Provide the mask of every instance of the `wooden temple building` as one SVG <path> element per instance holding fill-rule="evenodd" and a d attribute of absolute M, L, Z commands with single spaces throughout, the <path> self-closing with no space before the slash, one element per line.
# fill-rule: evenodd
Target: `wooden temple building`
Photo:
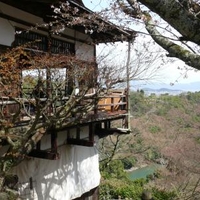
<path fill-rule="evenodd" d="M 11 87 L 13 94 L 0 88 L 0 114 L 1 118 L 0 129 L 0 156 L 3 157 L 9 148 L 9 144 L 3 122 L 9 122 L 13 125 L 6 129 L 10 134 L 19 136 L 27 132 L 31 135 L 34 120 L 38 118 L 36 127 L 48 124 L 49 127 L 45 127 L 45 132 L 28 154 L 18 165 L 11 169 L 12 173 L 17 175 L 18 179 L 17 188 L 19 195 L 22 199 L 28 199 L 49 200 L 54 199 L 59 200 L 82 199 L 98 199 L 98 187 L 100 183 L 100 178 L 98 154 L 98 139 L 107 135 L 115 133 L 123 134 L 129 132 L 127 125 L 127 90 L 110 90 L 106 94 L 102 91 L 96 96 L 98 78 L 92 73 L 93 84 L 74 106 L 75 114 L 70 113 L 66 119 L 62 119 L 61 123 L 66 124 L 57 128 L 49 125 L 46 119 L 53 118 L 58 112 L 59 106 L 70 106 L 69 101 L 76 95 L 81 93 L 81 85 L 74 82 L 65 81 L 62 92 L 58 94 L 54 91 L 48 91 L 48 80 L 45 89 L 48 94 L 35 98 L 34 95 L 30 95 L 28 89 L 24 87 L 21 82 L 17 87 L 17 93 L 14 83 Z M 132 33 L 121 29 L 109 22 L 106 22 L 99 17 L 96 22 L 92 22 L 96 28 L 92 32 L 86 31 L 86 24 L 80 24 L 70 25 L 67 22 L 62 30 L 57 35 L 52 29 L 59 24 L 51 24 L 51 29 L 49 25 L 52 21 L 56 6 L 61 2 L 65 3 L 67 1 L 59 0 L 0 0 L 0 52 L 2 54 L 11 49 L 29 43 L 40 40 L 32 49 L 24 47 L 25 51 L 38 54 L 50 53 L 53 55 L 60 54 L 73 55 L 77 59 L 84 63 L 84 67 L 91 68 L 91 63 L 95 70 L 98 71 L 98 67 L 95 61 L 97 44 L 121 41 L 127 41 L 134 38 Z M 92 11 L 86 8 L 81 0 L 69 0 L 66 5 L 74 9 L 74 17 L 80 14 L 92 14 Z M 57 98 L 56 106 L 46 106 L 49 96 L 49 92 L 57 95 L 62 94 L 62 98 Z M 105 23 L 106 30 L 98 30 L 98 23 Z M 38 114 L 37 106 L 42 106 L 43 113 Z M 23 74 L 27 67 L 20 66 L 20 73 Z M 77 84 L 74 93 L 69 91 L 74 85 L 72 84 Z M 90 102 L 90 109 L 83 109 Z M 118 127 L 113 126 L 117 121 Z M 4 76 L 0 73 L 0 80 Z M 46 71 L 45 76 L 49 77 Z M 77 101 L 75 99 L 70 102 Z M 22 112 L 23 108 L 26 112 Z M 23 54 L 21 59 L 24 59 Z"/>

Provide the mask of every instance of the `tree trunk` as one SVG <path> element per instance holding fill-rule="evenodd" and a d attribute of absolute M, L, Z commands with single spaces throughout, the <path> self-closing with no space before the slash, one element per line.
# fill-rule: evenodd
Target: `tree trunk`
<path fill-rule="evenodd" d="M 200 36 L 199 32 L 200 28 L 200 21 L 191 10 L 191 9 L 186 7 L 180 3 L 182 1 L 170 0 L 139 0 L 142 4 L 146 6 L 152 11 L 156 13 L 163 19 L 167 22 L 185 38 L 188 40 L 200 45 Z"/>

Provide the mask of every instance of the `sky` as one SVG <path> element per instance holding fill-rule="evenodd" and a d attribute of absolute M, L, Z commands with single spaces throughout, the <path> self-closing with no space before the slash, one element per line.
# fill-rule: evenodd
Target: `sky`
<path fill-rule="evenodd" d="M 165 83 L 168 85 L 170 85 L 172 83 L 177 84 L 177 83 L 181 84 L 180 83 L 186 84 L 184 83 L 199 82 L 200 82 L 200 71 L 196 71 L 189 67 L 187 71 L 185 70 L 181 70 L 179 69 L 183 68 L 184 64 L 183 62 L 177 59 L 174 60 L 177 60 L 170 64 L 165 64 L 167 65 L 163 66 L 162 71 L 161 70 L 159 81 L 155 80 L 156 84 L 160 84 Z M 109 6 L 109 0 L 83 0 L 84 5 L 88 8 L 93 11 L 99 11 Z M 116 49 L 119 49 L 119 51 L 122 51 L 123 48 L 125 53 L 126 53 L 126 46 L 128 45 L 122 45 L 120 42 Z M 98 53 L 98 46 L 97 48 L 97 55 Z M 134 28 L 135 30 L 135 25 Z"/>

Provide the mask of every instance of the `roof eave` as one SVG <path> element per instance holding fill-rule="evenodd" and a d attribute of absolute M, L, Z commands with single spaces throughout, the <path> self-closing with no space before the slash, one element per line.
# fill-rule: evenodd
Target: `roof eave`
<path fill-rule="evenodd" d="M 104 22 L 107 28 L 106 29 L 101 31 L 97 30 L 94 30 L 92 34 L 88 33 L 91 37 L 93 39 L 94 43 L 105 43 L 121 41 L 134 40 L 135 36 L 136 38 L 136 34 L 133 30 L 129 31 L 125 30 L 114 24 L 108 21 L 106 21 L 100 16 L 96 19 L 100 21 L 98 22 Z M 65 0 L 15 0 L 0 0 L 0 2 L 6 3 L 7 4 L 18 8 L 35 15 L 41 17 L 46 21 L 49 19 L 49 20 L 53 19 L 50 16 L 54 15 L 53 14 L 53 10 L 51 9 L 51 5 L 53 4 L 57 4 L 61 1 L 67 1 Z M 85 12 L 89 14 L 93 14 L 94 12 L 85 7 L 85 6 L 78 3 L 73 0 L 69 0 L 69 2 L 76 6 L 83 12 Z M 38 6 L 38 9 L 34 9 Z M 31 6 L 33 3 L 34 7 Z M 84 32 L 85 32 L 83 28 L 82 30 Z M 46 17 L 48 16 L 50 17 L 48 18 Z M 98 24 L 95 25 L 98 26 Z"/>

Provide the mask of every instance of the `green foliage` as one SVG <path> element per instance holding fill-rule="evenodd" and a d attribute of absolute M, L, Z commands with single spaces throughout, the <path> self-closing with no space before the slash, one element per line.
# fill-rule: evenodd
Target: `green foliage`
<path fill-rule="evenodd" d="M 114 179 L 110 180 L 105 180 L 101 183 L 100 188 L 100 200 L 115 199 L 128 199 L 141 200 L 141 198 L 146 191 L 145 189 L 144 189 L 147 182 L 145 179 L 139 179 L 135 181 L 130 181 L 128 180 L 124 181 L 117 179 Z M 151 194 L 154 200 L 171 200 L 176 199 L 176 194 L 174 191 L 170 191 L 160 190 L 156 188 L 152 188 L 154 189 L 148 190 L 148 193 Z"/>
<path fill-rule="evenodd" d="M 199 145 L 200 143 L 200 137 L 196 137 L 195 140 Z"/>
<path fill-rule="evenodd" d="M 161 116 L 165 116 L 167 114 L 167 110 L 165 109 L 160 108 L 160 110 L 159 108 L 156 112 L 157 115 Z"/>
<path fill-rule="evenodd" d="M 158 126 L 154 125 L 149 127 L 149 131 L 154 134 L 155 133 L 157 133 L 161 131 L 161 128 Z"/>
<path fill-rule="evenodd" d="M 146 150 L 144 155 L 147 160 L 152 160 L 153 161 L 161 157 L 161 155 L 159 151 L 157 151 L 159 150 L 154 147 L 150 147 L 147 151 Z"/>
<path fill-rule="evenodd" d="M 174 191 L 170 191 L 160 190 L 156 188 L 153 188 L 152 191 L 153 195 L 153 199 L 156 200 L 175 200 L 177 197 L 175 192 Z"/>
<path fill-rule="evenodd" d="M 100 199 L 117 199 L 119 196 L 124 199 L 125 198 L 132 198 L 138 200 L 140 199 L 143 189 L 143 187 L 146 182 L 144 179 L 138 180 L 133 182 L 128 179 L 125 171 L 125 167 L 129 167 L 133 166 L 136 161 L 134 158 L 124 158 L 126 159 L 118 160 L 113 160 L 106 164 L 106 162 L 100 163 L 100 168 L 103 180 L 100 186 Z"/>
<path fill-rule="evenodd" d="M 144 184 L 147 182 L 143 179 L 140 179 L 136 181 L 130 181 L 128 180 L 124 181 L 117 179 L 112 179 L 114 180 L 104 181 L 100 186 L 100 199 L 116 199 L 120 198 L 122 199 L 129 198 L 129 199 L 131 198 L 135 200 L 140 200 L 144 188 Z"/>
<path fill-rule="evenodd" d="M 190 93 L 173 96 L 166 94 L 159 96 L 154 95 L 146 96 L 142 91 L 139 91 L 131 93 L 131 104 L 132 114 L 136 119 L 137 126 L 132 129 L 133 135 L 135 136 L 129 147 L 131 152 L 141 152 L 140 155 L 133 155 L 137 158 L 126 158 L 109 164 L 109 168 L 105 168 L 102 172 L 103 181 L 100 187 L 100 192 L 101 196 L 100 199 L 119 199 L 119 195 L 121 199 L 129 198 L 141 200 L 141 196 L 147 188 L 154 200 L 174 200 L 178 198 L 175 191 L 160 189 L 156 187 L 150 188 L 148 187 L 157 183 L 155 180 L 161 178 L 163 179 L 163 174 L 159 170 L 152 174 L 147 176 L 146 180 L 138 180 L 141 184 L 128 180 L 124 177 L 123 168 L 128 169 L 137 164 L 137 159 L 139 162 L 141 158 L 150 161 L 157 161 L 161 156 L 159 149 L 152 146 L 148 147 L 144 138 L 148 136 L 149 132 L 156 135 L 162 131 L 164 133 L 172 125 L 172 133 L 175 131 L 182 134 L 186 133 L 188 134 L 192 133 L 194 127 L 198 127 L 200 120 L 200 92 Z M 194 139 L 197 144 L 200 144 L 200 140 L 197 134 Z M 143 128 L 143 123 L 140 127 L 140 121 L 139 116 L 142 122 L 147 121 Z M 161 118 L 164 124 L 158 124 Z"/>
<path fill-rule="evenodd" d="M 118 199 L 119 198 L 124 199 L 129 198 L 127 199 L 141 200 L 141 198 L 145 190 L 144 191 L 145 186 L 148 182 L 157 178 L 160 176 L 160 172 L 155 172 L 152 179 L 150 177 L 146 179 L 138 179 L 135 181 L 131 181 L 129 180 L 124 172 L 123 164 L 125 163 L 129 163 L 129 164 L 134 162 L 134 159 L 123 159 L 122 161 L 120 160 L 114 160 L 105 166 L 105 163 L 104 163 L 100 165 L 101 167 L 102 181 L 100 185 L 100 192 L 99 199 L 102 200 Z M 175 197 L 175 193 L 170 191 L 166 191 L 157 189 L 158 188 L 152 188 L 154 189 L 150 192 L 155 200 L 171 200 Z"/>
<path fill-rule="evenodd" d="M 129 169 L 133 167 L 136 163 L 137 162 L 136 158 L 125 158 L 121 160 L 123 164 L 124 168 L 125 169 Z"/>
<path fill-rule="evenodd" d="M 199 113 L 196 115 L 192 115 L 192 120 L 195 122 L 200 122 L 200 114 Z"/>
<path fill-rule="evenodd" d="M 182 117 L 178 117 L 177 119 L 176 117 L 176 121 L 178 125 L 183 125 L 185 123 L 183 118 Z"/>
<path fill-rule="evenodd" d="M 136 200 L 140 200 L 141 199 L 141 195 L 143 190 L 143 184 L 142 187 L 140 183 L 138 184 L 139 183 L 135 183 L 131 184 L 125 185 L 121 187 L 116 189 L 115 199 L 118 195 L 119 198 L 119 196 L 123 199 L 127 198 L 131 198 Z"/>
<path fill-rule="evenodd" d="M 185 118 L 179 117 L 178 116 L 175 120 L 178 125 L 183 128 L 187 129 L 192 128 L 192 122 L 189 121 L 184 119 Z"/>
<path fill-rule="evenodd" d="M 165 105 L 159 105 L 159 106 L 156 111 L 156 114 L 159 116 L 166 116 L 166 115 L 170 108 L 168 104 L 163 104 Z"/>
<path fill-rule="evenodd" d="M 178 96 L 170 96 L 170 97 L 169 101 L 170 99 L 169 103 L 170 103 L 172 107 L 177 108 L 183 108 L 184 107 L 183 103 L 184 102 L 180 100 L 183 100 Z"/>
<path fill-rule="evenodd" d="M 135 151 L 136 152 L 142 151 L 144 147 L 143 141 L 144 142 L 142 137 L 140 136 L 135 138 L 135 143 L 134 143 L 130 145 L 131 149 Z"/>
<path fill-rule="evenodd" d="M 189 92 L 186 94 L 186 98 L 192 103 L 195 103 L 200 104 L 200 92 L 194 92 L 196 93 Z"/>
<path fill-rule="evenodd" d="M 158 170 L 154 170 L 156 171 L 152 174 L 147 175 L 146 180 L 148 181 L 146 182 L 154 181 L 154 180 L 162 177 L 162 175 L 159 169 L 156 169 Z"/>
<path fill-rule="evenodd" d="M 133 92 L 130 94 L 131 114 L 133 115 L 136 116 L 141 116 L 141 115 L 146 113 L 149 109 L 149 107 L 146 102 L 146 97 L 144 95 L 144 91 L 142 90 L 141 91 Z"/>
<path fill-rule="evenodd" d="M 161 103 L 163 109 L 167 110 L 174 109 L 174 108 L 179 109 L 185 111 L 187 103 L 188 103 L 187 100 L 186 96 L 183 94 L 181 94 L 176 96 L 170 95 L 165 96 L 167 95 L 165 95 L 160 97 L 159 99 Z"/>
<path fill-rule="evenodd" d="M 117 178 L 121 179 L 121 178 L 125 177 L 124 165 L 121 160 L 113 160 L 109 162 L 107 161 L 103 161 L 105 162 L 100 163 L 100 169 L 102 172 L 102 176 L 106 178 L 107 179 L 113 178 Z"/>

